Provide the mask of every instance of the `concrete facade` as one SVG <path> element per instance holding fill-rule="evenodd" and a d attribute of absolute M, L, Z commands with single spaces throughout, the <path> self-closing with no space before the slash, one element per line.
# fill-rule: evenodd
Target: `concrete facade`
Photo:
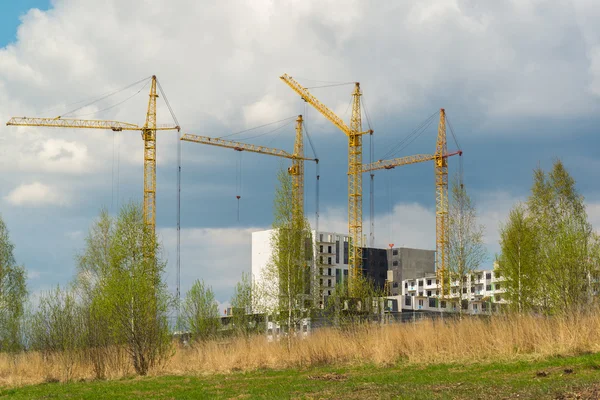
<path fill-rule="evenodd" d="M 387 249 L 388 265 L 388 276 L 390 295 L 395 296 L 402 294 L 402 282 L 408 279 L 416 279 L 417 277 L 435 273 L 435 251 L 409 248 L 393 248 Z"/>

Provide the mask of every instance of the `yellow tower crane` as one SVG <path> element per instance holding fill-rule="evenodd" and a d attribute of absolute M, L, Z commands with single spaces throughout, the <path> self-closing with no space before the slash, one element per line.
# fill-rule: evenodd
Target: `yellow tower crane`
<path fill-rule="evenodd" d="M 440 108 L 440 116 L 435 154 L 421 154 L 386 160 L 382 160 L 369 164 L 363 164 L 362 173 L 383 169 L 390 169 L 400 166 L 430 161 L 434 160 L 436 195 L 436 272 L 439 285 L 441 289 L 441 297 L 444 297 L 446 293 L 448 254 L 448 166 L 447 161 L 448 157 L 455 155 L 462 155 L 462 151 L 458 151 L 447 153 L 446 127 L 445 120 L 445 110 Z"/>
<path fill-rule="evenodd" d="M 239 151 L 247 151 L 290 159 L 292 160 L 292 166 L 287 169 L 292 178 L 293 213 L 294 217 L 304 217 L 304 161 L 314 161 L 318 163 L 318 159 L 308 158 L 304 157 L 303 144 L 303 134 L 302 127 L 303 119 L 301 114 L 296 120 L 296 134 L 293 155 L 287 152 L 279 149 L 226 140 L 217 138 L 187 134 L 182 135 L 181 140 L 186 141 L 215 146 L 229 148 Z"/>
<path fill-rule="evenodd" d="M 353 294 L 353 281 L 361 274 L 363 238 L 362 231 L 362 136 L 373 131 L 362 131 L 362 124 L 360 104 L 361 91 L 360 84 L 356 81 L 353 93 L 352 112 L 349 126 L 330 109 L 321 102 L 289 75 L 285 74 L 279 77 L 305 101 L 311 105 L 344 133 L 348 138 L 348 221 L 350 242 L 349 247 L 349 291 Z"/>
<path fill-rule="evenodd" d="M 73 119 L 57 117 L 50 118 L 13 117 L 7 122 L 7 126 L 23 126 L 69 128 L 108 129 L 115 131 L 140 131 L 144 142 L 144 189 L 143 212 L 144 222 L 154 235 L 156 222 L 156 131 L 169 130 L 180 130 L 180 126 L 157 126 L 156 119 L 157 80 L 155 75 L 151 77 L 151 86 L 145 124 L 141 127 L 135 124 L 116 121 L 102 120 Z"/>

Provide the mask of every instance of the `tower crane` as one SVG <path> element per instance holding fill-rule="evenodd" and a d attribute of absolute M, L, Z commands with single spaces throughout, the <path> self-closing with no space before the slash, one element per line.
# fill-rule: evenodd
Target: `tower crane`
<path fill-rule="evenodd" d="M 308 90 L 287 74 L 283 74 L 280 78 L 305 101 L 312 106 L 337 127 L 348 137 L 348 221 L 350 242 L 349 247 L 349 292 L 354 294 L 353 283 L 361 273 L 363 240 L 362 229 L 362 134 L 372 134 L 373 130 L 362 131 L 362 124 L 360 104 L 361 91 L 360 85 L 357 81 L 352 95 L 353 96 L 350 127 L 330 109 L 313 96 Z"/>
<path fill-rule="evenodd" d="M 406 165 L 430 161 L 434 161 L 436 194 L 436 271 L 438 283 L 441 288 L 441 297 L 444 297 L 446 288 L 448 259 L 448 166 L 447 161 L 448 157 L 456 155 L 462 155 L 462 151 L 456 151 L 451 153 L 447 153 L 447 148 L 445 116 L 445 110 L 441 108 L 435 154 L 421 154 L 386 160 L 382 160 L 369 164 L 363 164 L 362 173 L 384 169 L 392 169 L 398 166 Z"/>
<path fill-rule="evenodd" d="M 279 149 L 226 140 L 217 138 L 187 134 L 182 135 L 181 140 L 191 142 L 233 149 L 237 151 L 246 151 L 290 159 L 292 160 L 292 166 L 288 168 L 288 172 L 292 177 L 293 215 L 296 216 L 304 217 L 304 161 L 314 161 L 318 164 L 318 159 L 308 158 L 304 157 L 303 144 L 303 134 L 302 127 L 303 119 L 301 114 L 296 120 L 296 134 L 293 155 L 287 152 Z"/>
<path fill-rule="evenodd" d="M 153 235 L 155 231 L 156 219 L 156 131 L 171 130 L 180 130 L 180 126 L 174 125 L 157 126 L 156 119 L 157 80 L 154 74 L 151 79 L 151 86 L 145 124 L 141 127 L 135 124 L 123 122 L 106 120 L 94 120 L 63 118 L 59 116 L 54 118 L 13 117 L 7 122 L 7 126 L 23 126 L 69 128 L 104 129 L 110 129 L 114 131 L 140 131 L 144 144 L 144 183 L 143 216 L 145 225 L 149 228 Z"/>

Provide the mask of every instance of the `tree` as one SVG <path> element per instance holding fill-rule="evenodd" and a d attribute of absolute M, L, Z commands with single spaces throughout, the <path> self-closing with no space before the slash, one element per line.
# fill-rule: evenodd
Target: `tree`
<path fill-rule="evenodd" d="M 190 332 L 192 337 L 196 340 L 204 340 L 214 336 L 220 325 L 218 308 L 212 288 L 208 286 L 201 280 L 196 280 L 189 291 L 186 294 L 182 309 L 182 325 L 184 329 Z"/>
<path fill-rule="evenodd" d="M 487 258 L 487 251 L 483 242 L 485 227 L 478 223 L 475 205 L 456 175 L 452 181 L 451 198 L 448 217 L 449 226 L 448 235 L 448 264 L 451 281 L 458 281 L 459 285 L 460 313 L 469 302 L 465 297 L 463 291 L 466 280 Z"/>
<path fill-rule="evenodd" d="M 374 281 L 368 277 L 363 275 L 359 275 L 354 278 L 352 297 L 350 295 L 347 281 L 336 284 L 332 295 L 328 297 L 325 308 L 327 313 L 333 320 L 334 326 L 344 328 L 351 328 L 361 324 L 370 322 L 371 320 L 376 319 L 382 322 L 380 318 L 382 316 L 383 308 L 382 302 L 385 296 L 385 291 L 376 287 Z"/>
<path fill-rule="evenodd" d="M 277 175 L 279 184 L 276 190 L 274 202 L 274 212 L 273 233 L 271 237 L 271 246 L 272 252 L 270 261 L 261 278 L 263 295 L 263 308 L 274 314 L 276 320 L 288 333 L 288 347 L 291 346 L 291 339 L 299 322 L 308 315 L 311 299 L 310 289 L 312 246 L 308 244 L 312 243 L 310 227 L 304 216 L 297 211 L 297 206 L 294 202 L 292 179 L 286 170 L 281 168 Z"/>
<path fill-rule="evenodd" d="M 144 223 L 141 205 L 130 203 L 122 207 L 117 218 L 110 218 L 104 210 L 98 222 L 91 229 L 86 242 L 86 249 L 78 259 L 77 285 L 87 310 L 91 329 L 89 333 L 90 345 L 124 345 L 138 374 L 145 375 L 151 367 L 165 359 L 171 347 L 167 314 L 172 301 L 162 277 L 166 263 L 160 258 L 160 248 L 156 236 Z M 100 330 L 93 329 L 100 326 Z"/>
<path fill-rule="evenodd" d="M 237 283 L 231 301 L 232 311 L 232 315 L 234 330 L 239 334 L 247 337 L 253 328 L 249 325 L 254 322 L 252 318 L 252 284 L 249 275 L 243 272 L 240 282 Z"/>
<path fill-rule="evenodd" d="M 22 326 L 24 314 L 24 307 L 27 299 L 26 278 L 25 268 L 17 265 L 13 254 L 14 246 L 10 241 L 8 229 L 0 216 L 0 351 L 16 352 L 22 348 Z"/>
<path fill-rule="evenodd" d="M 500 229 L 500 242 L 501 252 L 497 260 L 500 271 L 505 280 L 506 290 L 505 294 L 511 308 L 521 313 L 535 309 L 537 304 L 537 296 L 540 291 L 540 286 L 538 276 L 538 269 L 539 251 L 537 231 L 533 221 L 527 214 L 526 206 L 518 203 L 509 213 L 508 220 Z"/>
<path fill-rule="evenodd" d="M 536 232 L 538 250 L 537 259 L 539 272 L 536 278 L 540 285 L 537 296 L 537 304 L 546 313 L 564 312 L 583 307 L 590 303 L 591 277 L 598 265 L 598 238 L 587 218 L 583 196 L 576 191 L 574 179 L 569 174 L 560 160 L 556 160 L 551 172 L 547 174 L 539 167 L 534 171 L 534 180 L 530 196 L 527 201 L 528 215 Z"/>
<path fill-rule="evenodd" d="M 41 295 L 37 312 L 33 314 L 30 331 L 31 348 L 40 351 L 47 357 L 57 357 L 62 367 L 65 380 L 71 380 L 73 373 L 73 369 L 79 355 L 85 344 L 85 331 L 87 327 L 83 318 L 82 309 L 77 302 L 73 290 L 57 288 Z"/>

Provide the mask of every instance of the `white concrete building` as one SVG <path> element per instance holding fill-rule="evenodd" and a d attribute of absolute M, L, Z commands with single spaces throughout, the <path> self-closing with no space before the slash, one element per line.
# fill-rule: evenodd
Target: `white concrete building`
<path fill-rule="evenodd" d="M 441 311 L 455 312 L 459 310 L 461 285 L 459 281 L 451 281 L 450 295 L 447 299 L 439 300 L 440 295 L 435 274 L 428 274 L 415 279 L 407 279 L 402 282 L 402 293 L 401 306 L 403 310 Z M 462 299 L 468 301 L 468 312 L 475 314 L 491 312 L 508 303 L 504 296 L 506 289 L 504 285 L 504 279 L 496 269 L 474 271 L 471 275 L 463 277 L 462 294 Z"/>
<path fill-rule="evenodd" d="M 332 294 L 337 283 L 345 281 L 348 276 L 348 235 L 334 232 L 312 232 L 313 243 L 312 243 L 314 262 L 312 262 L 312 273 L 311 292 L 319 306 L 323 306 L 324 297 Z M 264 282 L 265 271 L 272 257 L 271 237 L 274 229 L 252 232 L 252 247 L 251 266 L 252 278 L 258 285 L 271 284 L 276 284 L 276 282 Z"/>

